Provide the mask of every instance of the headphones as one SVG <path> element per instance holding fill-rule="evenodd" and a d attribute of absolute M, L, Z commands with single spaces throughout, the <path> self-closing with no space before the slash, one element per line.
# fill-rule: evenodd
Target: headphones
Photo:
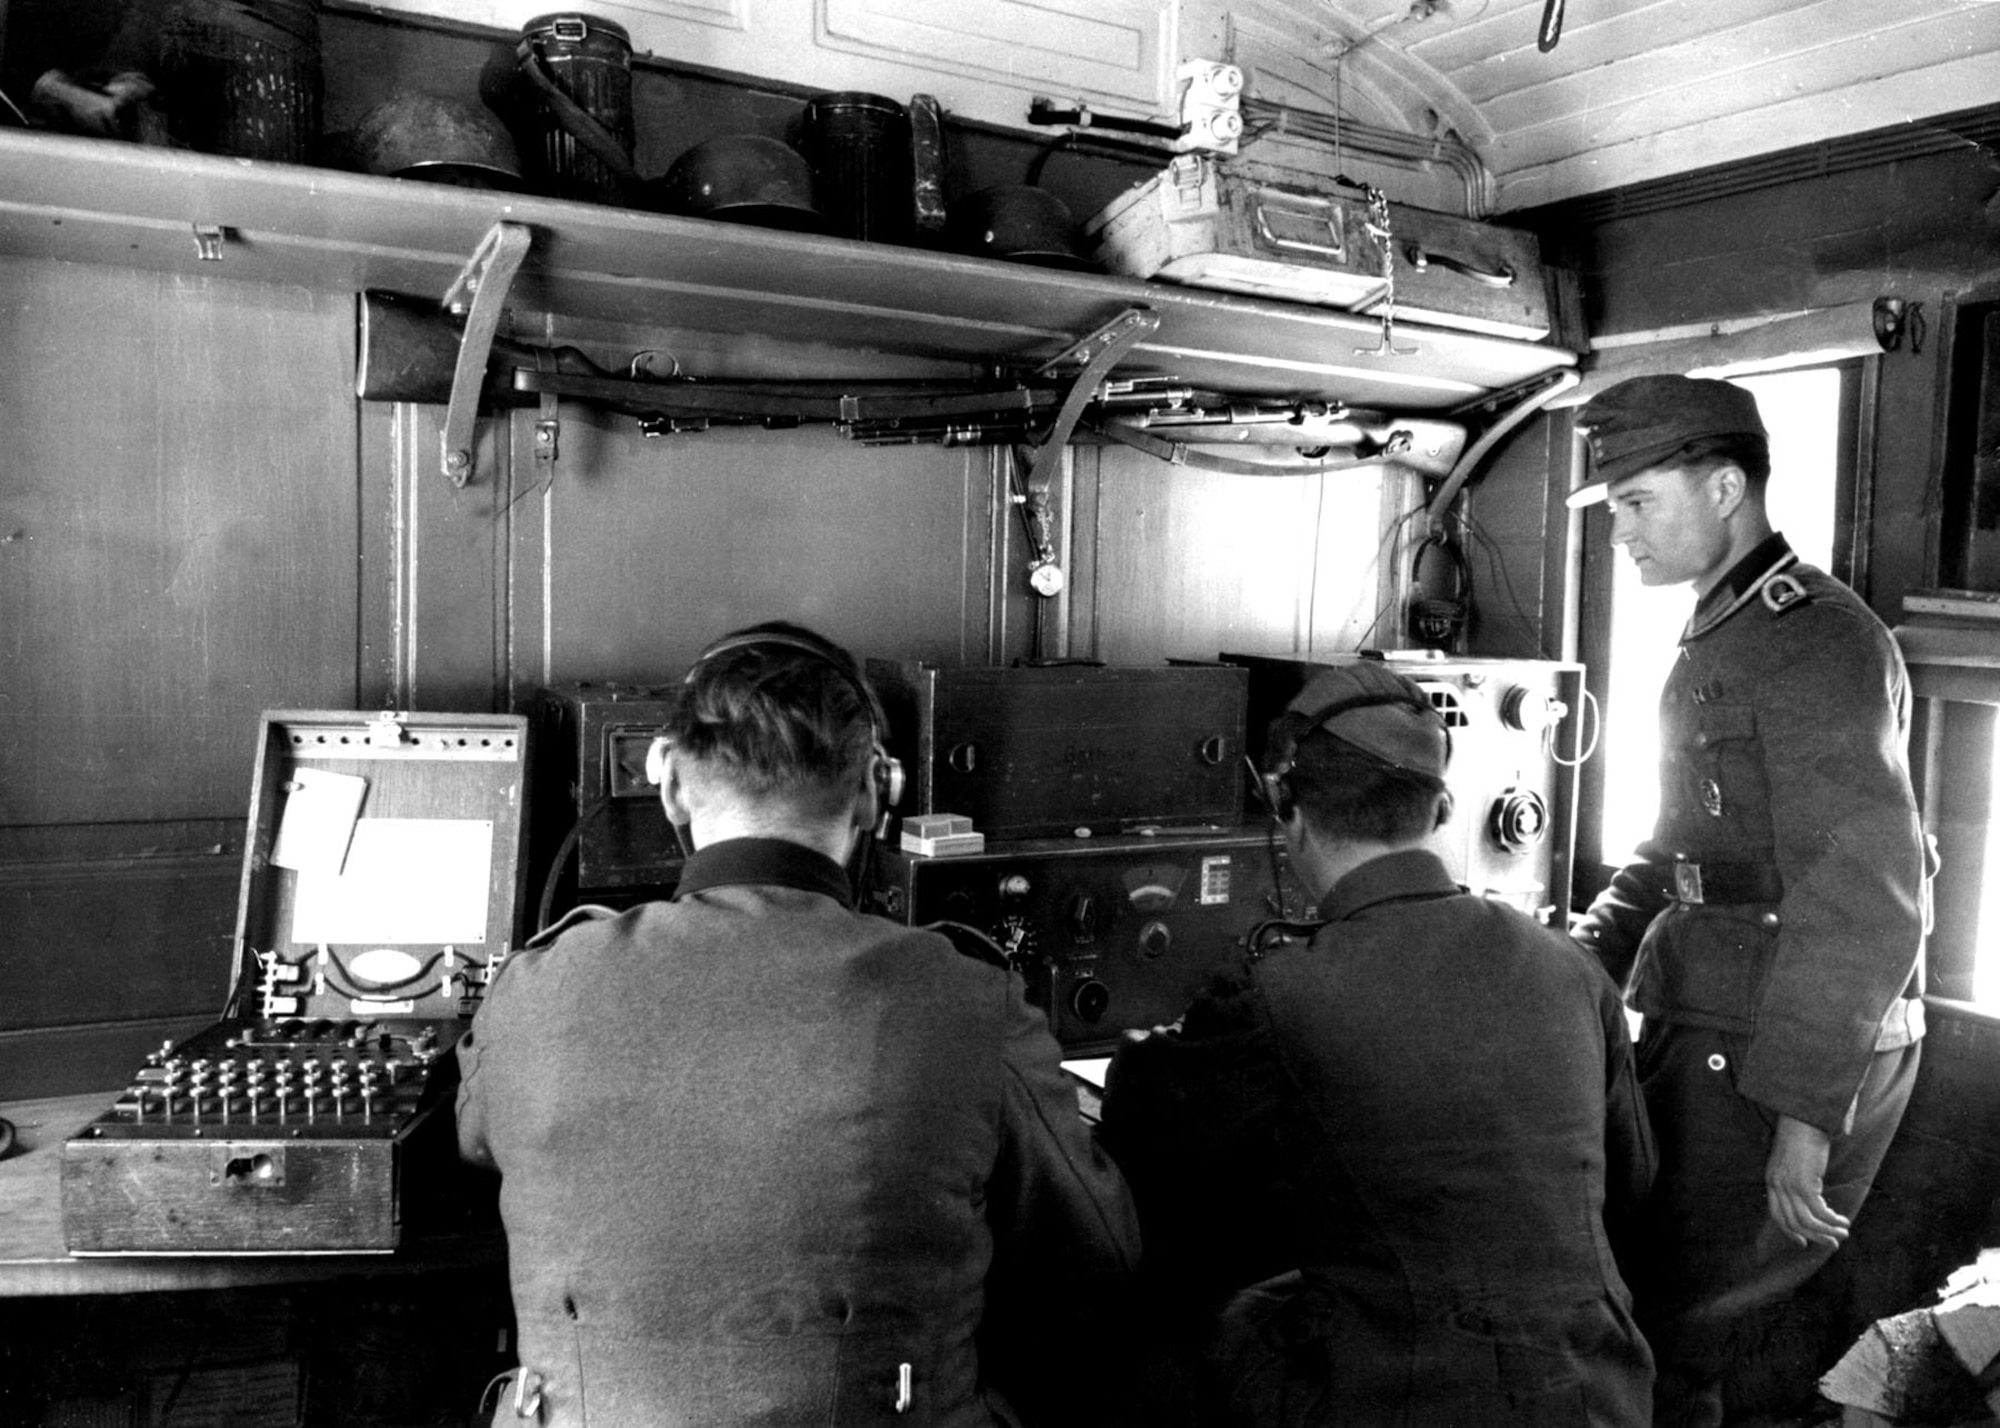
<path fill-rule="evenodd" d="M 887 718 L 875 692 L 834 646 L 810 636 L 778 631 L 743 633 L 724 637 L 704 650 L 687 670 L 682 685 L 692 684 L 704 664 L 738 650 L 761 647 L 788 649 L 804 652 L 836 672 L 855 694 L 866 713 L 870 728 L 871 750 L 871 780 L 884 816 L 900 803 L 907 779 L 902 763 L 887 752 L 884 740 Z M 649 782 L 656 785 L 664 783 L 667 753 L 673 742 L 670 736 L 655 737 L 648 749 L 645 772 Z"/>
<path fill-rule="evenodd" d="M 1407 626 L 1410 637 L 1422 645 L 1444 649 L 1457 636 L 1468 614 L 1471 582 L 1469 569 L 1460 548 L 1443 534 L 1433 531 L 1417 545 L 1412 561 L 1410 581 L 1412 591 L 1407 613 Z M 1449 597 L 1426 594 L 1422 581 L 1424 555 L 1431 548 L 1441 549 L 1449 556 L 1452 573 L 1452 588 Z"/>

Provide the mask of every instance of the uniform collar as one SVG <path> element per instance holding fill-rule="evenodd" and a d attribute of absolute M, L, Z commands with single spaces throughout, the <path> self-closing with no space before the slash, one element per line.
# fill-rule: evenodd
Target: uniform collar
<path fill-rule="evenodd" d="M 686 860 L 674 898 L 718 887 L 737 885 L 776 885 L 830 896 L 845 906 L 853 903 L 853 891 L 846 871 L 822 853 L 782 838 L 744 837 L 724 840 L 699 848 Z"/>
<path fill-rule="evenodd" d="M 1731 567 L 1710 591 L 1700 600 L 1683 633 L 1683 641 L 1704 634 L 1722 623 L 1755 598 L 1770 579 L 1799 561 L 1783 534 L 1773 532 Z"/>
<path fill-rule="evenodd" d="M 1451 896 L 1463 891 L 1450 875 L 1441 859 L 1427 848 L 1408 848 L 1377 857 L 1344 875 L 1332 886 L 1321 913 L 1330 923 L 1348 919 L 1371 907 L 1385 902 Z"/>

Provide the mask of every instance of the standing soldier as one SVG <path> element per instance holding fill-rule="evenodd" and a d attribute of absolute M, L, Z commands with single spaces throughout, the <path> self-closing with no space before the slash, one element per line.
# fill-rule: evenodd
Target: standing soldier
<path fill-rule="evenodd" d="M 1589 441 L 1591 475 L 1569 504 L 1607 500 L 1614 529 L 1646 585 L 1694 584 L 1698 601 L 1661 697 L 1661 804 L 1655 833 L 1576 925 L 1644 1019 L 1638 1066 L 1662 1161 L 1631 1275 L 1640 1319 L 1657 1357 L 1656 1422 L 1663 1428 L 1720 1423 L 1732 1338 L 1750 1313 L 1799 1287 L 1845 1240 L 1908 1102 L 1923 1033 L 1922 978 L 1924 847 L 1906 760 L 1910 694 L 1905 667 L 1888 630 L 1851 589 L 1800 560 L 1767 520 L 1768 439 L 1753 397 L 1727 382 L 1660 376 L 1623 381 L 1587 403 L 1577 418 Z"/>

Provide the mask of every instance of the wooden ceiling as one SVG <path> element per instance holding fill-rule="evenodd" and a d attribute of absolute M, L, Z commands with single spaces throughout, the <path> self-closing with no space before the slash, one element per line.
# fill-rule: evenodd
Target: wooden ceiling
<path fill-rule="evenodd" d="M 1532 207 L 2000 102 L 2000 0 L 1559 0 L 1561 29 L 1550 49 L 1537 42 L 1551 0 L 1258 0 L 1226 6 L 1184 0 L 1183 33 L 1219 26 L 1243 57 L 1251 91 L 1329 106 L 1335 97 L 1354 119 L 1413 134 L 1455 136 L 1471 147 L 1490 174 L 1489 206 L 1496 213 Z"/>

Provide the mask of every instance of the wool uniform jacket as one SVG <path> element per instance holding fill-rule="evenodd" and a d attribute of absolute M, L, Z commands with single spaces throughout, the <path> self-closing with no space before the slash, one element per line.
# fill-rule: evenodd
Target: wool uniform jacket
<path fill-rule="evenodd" d="M 1089 1139 L 1048 1029 L 1012 972 L 962 953 L 942 936 L 849 910 L 846 874 L 822 855 L 780 840 L 742 839 L 703 847 L 688 860 L 675 901 L 574 919 L 504 964 L 460 1048 L 459 1142 L 464 1156 L 498 1168 L 522 1367 L 542 1394 L 544 1424 L 704 1428 L 789 1424 L 989 1425 L 1008 1413 L 1000 1365 L 1022 1363 L 1053 1315 L 1104 1302 L 1137 1259 L 1136 1223 L 1122 1179 Z"/>
<path fill-rule="evenodd" d="M 1595 902 L 1576 930 L 1647 1018 L 1741 1034 L 1748 1042 L 1734 1069 L 1736 1091 L 1770 1110 L 1840 1134 L 1875 1052 L 1907 1046 L 1923 1035 L 1921 964 L 1925 853 L 1906 757 L 1911 693 L 1903 660 L 1888 630 L 1848 587 L 1799 560 L 1775 535 L 1744 561 L 1741 581 L 1712 593 L 1690 622 L 1660 699 L 1660 809 L 1654 838 Z"/>
<path fill-rule="evenodd" d="M 1509 907 L 1462 892 L 1433 852 L 1407 849 L 1372 860 L 1339 880 L 1321 908 L 1329 920 L 1308 945 L 1288 944 L 1217 977 L 1178 1027 L 1121 1045 L 1108 1078 L 1103 1134 L 1133 1184 L 1159 1299 L 1194 1315 L 1256 1279 L 1300 1271 L 1299 1312 L 1289 1316 L 1290 1358 L 1312 1387 L 1313 1412 L 1258 1414 L 1256 1423 L 1621 1425 L 1647 1422 L 1652 1367 L 1613 1254 L 1612 1230 L 1646 1192 L 1654 1156 L 1617 991 L 1575 944 Z"/>

